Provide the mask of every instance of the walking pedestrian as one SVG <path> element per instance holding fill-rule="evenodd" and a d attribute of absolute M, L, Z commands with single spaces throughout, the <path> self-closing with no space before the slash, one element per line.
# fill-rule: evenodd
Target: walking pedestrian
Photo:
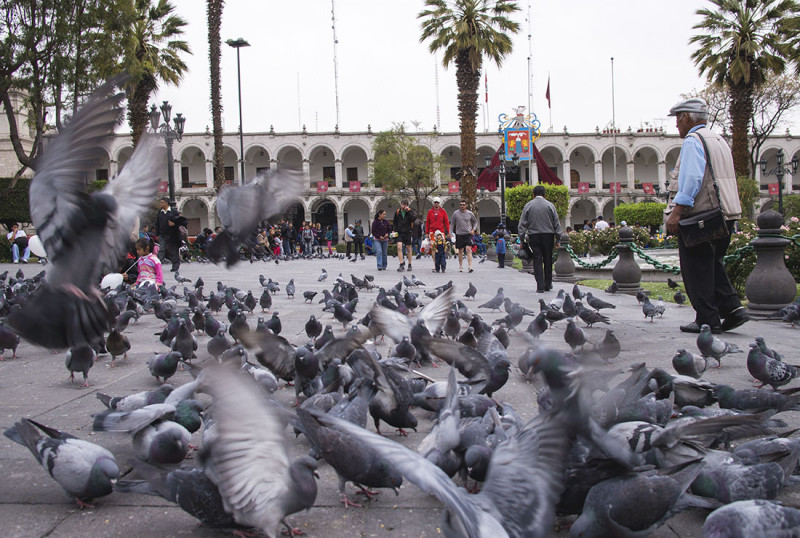
<path fill-rule="evenodd" d="M 477 219 L 473 213 L 467 209 L 467 205 L 466 200 L 460 200 L 459 209 L 455 211 L 451 219 L 452 225 L 452 230 L 455 235 L 455 247 L 458 253 L 459 271 L 463 273 L 463 259 L 465 250 L 468 263 L 468 272 L 473 273 L 472 263 L 473 259 L 472 254 L 472 237 L 477 228 Z"/>
<path fill-rule="evenodd" d="M 546 192 L 545 187 L 541 185 L 536 185 L 533 191 L 534 198 L 524 206 L 518 225 L 520 235 L 524 234 L 532 252 L 534 275 L 537 285 L 537 294 L 552 290 L 553 249 L 558 243 L 561 233 L 561 227 L 555 206 L 545 198 Z"/>

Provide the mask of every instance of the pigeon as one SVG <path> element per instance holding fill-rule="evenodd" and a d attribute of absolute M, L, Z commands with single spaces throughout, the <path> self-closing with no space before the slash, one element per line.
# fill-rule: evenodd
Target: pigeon
<path fill-rule="evenodd" d="M 640 304 L 644 303 L 645 299 L 648 297 L 645 291 L 643 290 L 638 290 L 636 294 L 636 298 L 638 303 Z"/>
<path fill-rule="evenodd" d="M 591 292 L 587 292 L 585 297 L 588 304 L 598 312 L 602 309 L 615 309 L 616 307 L 615 305 L 602 300 L 593 296 Z"/>
<path fill-rule="evenodd" d="M 267 311 L 271 308 L 272 304 L 272 299 L 269 290 L 265 288 L 262 293 L 259 299 L 259 306 L 261 306 L 263 312 Z"/>
<path fill-rule="evenodd" d="M 713 389 L 713 393 L 719 404 L 719 407 L 724 409 L 751 410 L 776 409 L 779 411 L 794 410 L 800 410 L 800 399 L 795 396 L 788 396 L 777 392 L 773 392 L 754 389 L 736 390 L 727 385 L 716 385 Z"/>
<path fill-rule="evenodd" d="M 292 298 L 293 299 L 295 294 L 296 288 L 295 289 L 294 279 L 290 279 L 289 283 L 286 285 L 285 289 L 288 298 Z"/>
<path fill-rule="evenodd" d="M 292 463 L 289 459 L 288 442 L 283 432 L 284 426 L 275 408 L 267 403 L 261 390 L 252 378 L 224 367 L 217 367 L 201 384 L 202 390 L 209 392 L 213 398 L 213 414 L 215 433 L 212 439 L 205 442 L 202 460 L 206 474 L 217 487 L 225 509 L 239 525 L 260 529 L 272 538 L 278 535 L 278 526 L 282 521 L 291 534 L 296 532 L 286 521 L 286 516 L 313 507 L 317 493 L 316 473 L 317 465 L 313 458 L 305 456 Z"/>
<path fill-rule="evenodd" d="M 579 347 L 582 347 L 586 341 L 585 332 L 577 326 L 572 319 L 569 319 L 564 334 L 564 341 L 574 350 Z"/>
<path fill-rule="evenodd" d="M 31 184 L 29 194 L 31 219 L 48 255 L 49 268 L 46 279 L 21 309 L 12 311 L 8 318 L 10 326 L 25 339 L 34 344 L 56 350 L 99 342 L 115 321 L 98 292 L 96 281 L 103 267 L 117 267 L 118 258 L 127 250 L 130 232 L 139 215 L 148 210 L 157 193 L 163 161 L 155 158 L 154 139 L 144 136 L 123 169 L 102 191 L 87 194 L 85 170 L 94 168 L 94 164 L 106 151 L 103 146 L 121 120 L 123 93 L 114 93 L 115 87 L 123 85 L 126 77 L 122 74 L 102 85 L 50 142 L 38 162 L 37 172 Z"/>
<path fill-rule="evenodd" d="M 673 298 L 674 302 L 680 306 L 684 305 L 686 301 L 686 297 L 685 297 L 680 289 L 678 289 L 673 296 Z"/>
<path fill-rule="evenodd" d="M 672 363 L 673 367 L 678 374 L 692 377 L 696 379 L 700 379 L 707 368 L 708 363 L 707 357 L 692 353 L 683 348 L 679 348 L 676 352 L 672 359 Z"/>
<path fill-rule="evenodd" d="M 575 302 L 575 310 L 578 317 L 585 322 L 588 327 L 590 327 L 596 323 L 601 323 L 610 324 L 609 318 L 597 311 L 584 308 L 580 300 Z M 564 304 L 566 305 L 566 300 Z"/>
<path fill-rule="evenodd" d="M 6 437 L 28 448 L 49 475 L 59 483 L 68 495 L 76 501 L 79 507 L 94 508 L 85 502 L 112 493 L 112 481 L 117 479 L 120 471 L 113 454 L 104 448 L 28 419 L 23 418 L 3 433 Z"/>
<path fill-rule="evenodd" d="M 736 353 L 744 353 L 736 344 L 727 343 L 713 335 L 710 328 L 706 323 L 700 326 L 700 333 L 697 338 L 696 343 L 699 350 L 704 357 L 712 357 L 718 361 L 718 367 L 721 366 L 721 358 L 727 354 Z"/>
<path fill-rule="evenodd" d="M 720 507 L 707 516 L 703 525 L 703 538 L 748 538 L 756 536 L 795 536 L 800 535 L 800 509 L 784 506 L 777 502 L 760 499 L 753 499 L 734 502 Z"/>
<path fill-rule="evenodd" d="M 306 323 L 304 327 L 305 332 L 308 338 L 315 340 L 322 332 L 322 324 L 316 318 L 312 313 L 309 319 Z"/>
<path fill-rule="evenodd" d="M 612 281 L 612 282 L 605 291 L 606 293 L 615 294 L 617 293 L 618 289 L 618 285 L 616 281 Z"/>
<path fill-rule="evenodd" d="M 759 388 L 769 384 L 773 389 L 788 384 L 791 380 L 800 376 L 800 368 L 771 358 L 762 353 L 757 343 L 751 343 L 746 362 L 748 372 L 757 380 L 762 383 Z"/>
<path fill-rule="evenodd" d="M 166 382 L 170 377 L 174 376 L 177 370 L 179 363 L 182 358 L 182 354 L 176 350 L 171 352 L 160 354 L 155 354 L 148 360 L 147 365 L 152 376 L 159 382 Z"/>
<path fill-rule="evenodd" d="M 564 303 L 565 299 L 565 293 L 562 288 L 555 297 L 548 303 L 548 307 L 553 310 L 557 311 L 561 309 Z"/>
<path fill-rule="evenodd" d="M 154 404 L 160 403 L 164 403 L 167 397 L 174 391 L 174 386 L 167 384 L 163 384 L 159 388 L 149 391 L 145 391 L 122 397 L 112 397 L 100 392 L 96 393 L 97 397 L 108 409 L 122 411 L 130 411 Z"/>
<path fill-rule="evenodd" d="M 611 359 L 615 358 L 619 355 L 621 348 L 620 342 L 616 337 L 613 330 L 607 329 L 604 338 L 594 345 L 594 350 L 600 355 L 603 360 L 608 361 Z"/>
<path fill-rule="evenodd" d="M 575 300 L 581 300 L 584 298 L 585 294 L 581 292 L 579 287 L 576 283 L 575 285 L 574 283 L 572 291 L 572 295 Z"/>
<path fill-rule="evenodd" d="M 122 355 L 123 359 L 127 359 L 127 351 L 131 349 L 130 343 L 127 337 L 119 332 L 118 328 L 113 326 L 106 340 L 106 348 L 111 355 L 111 360 L 110 367 L 115 367 L 115 357 Z"/>
<path fill-rule="evenodd" d="M 479 306 L 478 308 L 490 308 L 492 312 L 495 310 L 499 310 L 503 304 L 504 296 L 502 287 L 499 287 L 496 296 L 491 299 L 485 303 Z"/>
<path fill-rule="evenodd" d="M 327 279 L 328 278 L 328 274 L 327 271 L 323 268 L 321 269 L 321 273 L 316 281 L 321 282 Z"/>
<path fill-rule="evenodd" d="M 252 314 L 253 311 L 258 303 L 255 298 L 251 291 L 248 291 L 243 303 L 249 313 Z"/>
<path fill-rule="evenodd" d="M 304 302 L 312 302 L 314 298 L 317 294 L 319 292 L 313 291 L 305 291 L 303 292 Z"/>
<path fill-rule="evenodd" d="M 538 339 L 540 335 L 544 333 L 549 326 L 544 312 L 540 312 L 535 319 L 531 321 L 526 330 L 526 333 L 530 334 L 533 338 Z"/>
<path fill-rule="evenodd" d="M 420 280 L 412 273 L 411 277 L 411 281 L 413 282 L 415 286 L 419 287 L 423 287 L 427 285 L 426 284 Z"/>
<path fill-rule="evenodd" d="M 678 289 L 679 291 L 679 284 L 670 278 L 668 276 L 667 283 L 669 288 L 674 289 Z"/>
<path fill-rule="evenodd" d="M 263 220 L 279 213 L 299 194 L 302 188 L 302 175 L 282 168 L 281 172 L 269 170 L 259 173 L 252 181 L 240 186 L 226 186 L 221 189 L 217 197 L 216 210 L 224 229 L 218 233 L 206 250 L 206 258 L 216 263 L 225 260 L 228 268 L 240 261 L 239 249 L 242 244 L 248 245 L 252 240 L 253 232 Z"/>
<path fill-rule="evenodd" d="M 89 387 L 88 376 L 88 372 L 94 364 L 97 354 L 92 347 L 87 344 L 83 344 L 78 346 L 72 347 L 66 352 L 65 363 L 67 368 L 70 372 L 69 381 L 74 382 L 74 373 L 78 372 L 82 373 L 84 381 L 83 387 Z"/>
<path fill-rule="evenodd" d="M 656 307 L 649 299 L 645 294 L 642 301 L 642 311 L 645 318 L 650 318 L 651 324 L 654 320 L 654 316 L 658 315 L 658 311 Z"/>
<path fill-rule="evenodd" d="M 13 353 L 12 358 L 16 358 L 16 350 L 20 341 L 20 336 L 4 325 L 0 323 L 0 361 L 4 360 L 3 354 L 6 350 L 11 349 Z"/>
<path fill-rule="evenodd" d="M 191 279 L 187 278 L 181 276 L 178 271 L 174 271 L 174 276 L 177 282 L 182 283 L 186 283 L 191 282 Z"/>
<path fill-rule="evenodd" d="M 209 337 L 213 337 L 220 332 L 225 333 L 227 329 L 224 324 L 215 319 L 209 309 L 204 312 L 204 328 L 205 332 Z"/>
<path fill-rule="evenodd" d="M 213 357 L 217 359 L 227 350 L 233 346 L 233 342 L 227 338 L 225 332 L 218 332 L 215 336 L 209 339 L 207 343 L 207 352 Z"/>

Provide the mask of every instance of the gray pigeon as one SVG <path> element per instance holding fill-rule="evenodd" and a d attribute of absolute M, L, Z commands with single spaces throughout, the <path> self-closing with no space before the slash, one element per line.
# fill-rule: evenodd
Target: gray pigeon
<path fill-rule="evenodd" d="M 617 357 L 621 350 L 621 345 L 619 341 L 616 337 L 613 330 L 607 329 L 604 339 L 595 344 L 594 348 L 597 353 L 606 361 Z"/>
<path fill-rule="evenodd" d="M 146 406 L 159 403 L 164 403 L 167 397 L 174 391 L 174 387 L 169 384 L 164 384 L 156 389 L 149 391 L 144 391 L 126 396 L 122 397 L 113 397 L 99 392 L 95 393 L 97 397 L 108 409 L 120 411 L 131 411 L 136 409 L 140 409 Z"/>
<path fill-rule="evenodd" d="M 7 349 L 11 349 L 13 353 L 12 358 L 16 358 L 16 350 L 20 342 L 20 336 L 3 324 L 0 324 L 0 361 L 4 360 L 3 354 Z"/>
<path fill-rule="evenodd" d="M 700 332 L 696 341 L 697 346 L 702 355 L 706 357 L 712 357 L 717 360 L 720 367 L 722 357 L 728 354 L 735 353 L 744 353 L 736 344 L 727 343 L 713 335 L 710 328 L 706 323 L 700 326 Z"/>
<path fill-rule="evenodd" d="M 485 303 L 479 306 L 478 308 L 490 308 L 492 312 L 495 310 L 499 310 L 503 303 L 504 300 L 503 287 L 498 288 L 496 296 L 491 299 Z"/>
<path fill-rule="evenodd" d="M 473 282 L 469 282 L 468 288 L 464 295 L 464 297 L 468 298 L 469 299 L 474 299 L 477 293 L 477 288 L 471 283 Z"/>
<path fill-rule="evenodd" d="M 739 501 L 731 503 L 717 509 L 706 518 L 703 527 L 703 538 L 750 538 L 758 536 L 790 537 L 800 535 L 800 509 L 784 506 L 779 503 L 766 500 L 755 499 Z"/>
<path fill-rule="evenodd" d="M 70 373 L 69 381 L 74 382 L 74 373 L 79 372 L 83 375 L 84 382 L 83 387 L 89 387 L 88 376 L 88 372 L 94 364 L 97 354 L 91 346 L 84 344 L 79 346 L 73 347 L 68 350 L 65 357 L 65 364 Z"/>
<path fill-rule="evenodd" d="M 700 379 L 707 368 L 708 363 L 706 357 L 689 352 L 683 348 L 679 348 L 676 352 L 672 359 L 672 363 L 673 367 L 678 374 L 690 376 L 696 379 Z"/>
<path fill-rule="evenodd" d="M 655 305 L 651 303 L 648 296 L 644 295 L 642 299 L 642 311 L 645 318 L 650 318 L 651 324 L 654 320 L 654 316 L 658 315 L 658 311 Z"/>
<path fill-rule="evenodd" d="M 787 384 L 793 379 L 800 376 L 800 368 L 771 358 L 763 354 L 757 343 L 751 343 L 746 363 L 748 371 L 753 377 L 761 383 L 760 388 L 766 385 L 770 385 L 774 389 Z"/>
<path fill-rule="evenodd" d="M 321 269 L 321 273 L 319 276 L 317 281 L 320 282 L 321 282 L 327 279 L 328 278 L 328 274 L 326 270 L 323 268 Z"/>
<path fill-rule="evenodd" d="M 291 532 L 296 532 L 286 521 L 286 516 L 312 507 L 317 496 L 316 463 L 311 457 L 302 457 L 293 463 L 289 461 L 288 440 L 284 433 L 284 426 L 275 407 L 267 403 L 263 392 L 251 377 L 224 367 L 216 367 L 201 384 L 201 388 L 212 395 L 215 433 L 211 439 L 204 442 L 203 464 L 207 475 L 218 488 L 226 512 L 231 513 L 238 524 L 260 529 L 271 538 L 278 536 L 278 526 L 282 521 Z"/>
<path fill-rule="evenodd" d="M 121 102 L 125 94 L 115 92 L 116 87 L 124 85 L 126 76 L 119 76 L 102 85 L 50 142 L 38 161 L 37 172 L 30 186 L 30 210 L 31 220 L 48 255 L 49 268 L 44 282 L 20 310 L 13 310 L 8 318 L 10 326 L 25 339 L 35 344 L 53 349 L 62 349 L 100 341 L 115 321 L 98 292 L 96 282 L 103 267 L 117 267 L 120 256 L 126 252 L 130 233 L 139 215 L 149 209 L 157 193 L 163 161 L 155 158 L 154 140 L 147 136 L 142 138 L 122 171 L 101 192 L 87 193 L 85 171 L 94 168 L 96 160 L 105 154 L 104 145 L 124 116 Z"/>
<path fill-rule="evenodd" d="M 584 345 L 586 339 L 584 331 L 577 326 L 572 319 L 568 319 L 567 326 L 564 333 L 564 340 L 573 350 Z"/>
<path fill-rule="evenodd" d="M 285 290 L 287 294 L 287 297 L 293 299 L 295 294 L 296 289 L 294 281 L 294 279 L 290 279 L 289 283 L 286 285 Z"/>
<path fill-rule="evenodd" d="M 248 241 L 260 222 L 282 211 L 302 189 L 302 175 L 285 169 L 278 172 L 268 171 L 261 173 L 249 183 L 239 186 L 224 186 L 217 197 L 216 209 L 223 226 L 223 231 L 217 235 L 206 250 L 206 256 L 213 262 L 225 260 L 228 268 L 240 261 L 239 250 L 240 246 Z"/>
<path fill-rule="evenodd" d="M 152 376 L 156 378 L 156 381 L 165 383 L 170 377 L 174 376 L 177 370 L 179 363 L 182 358 L 182 353 L 175 351 L 162 354 L 154 354 L 148 361 L 147 366 Z"/>
<path fill-rule="evenodd" d="M 587 304 L 588 304 L 597 311 L 599 311 L 602 309 L 615 309 L 616 307 L 614 304 L 604 301 L 601 299 L 594 297 L 592 293 L 588 292 L 585 297 Z"/>
<path fill-rule="evenodd" d="M 28 448 L 37 460 L 53 479 L 57 481 L 69 496 L 75 500 L 80 507 L 93 507 L 84 501 L 105 496 L 112 492 L 112 481 L 119 476 L 119 468 L 112 453 L 102 447 L 40 424 L 31 420 L 23 418 L 12 427 L 3 432 L 6 437 Z"/>
<path fill-rule="evenodd" d="M 683 306 L 686 300 L 686 297 L 685 297 L 680 289 L 678 289 L 673 296 L 673 298 L 674 302 L 680 306 Z"/>

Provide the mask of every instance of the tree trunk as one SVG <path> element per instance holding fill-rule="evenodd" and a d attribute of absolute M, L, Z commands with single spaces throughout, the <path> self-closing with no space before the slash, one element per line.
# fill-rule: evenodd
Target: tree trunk
<path fill-rule="evenodd" d="M 208 0 L 207 6 L 210 76 L 211 106 L 214 144 L 213 167 L 214 187 L 218 192 L 225 182 L 224 163 L 223 133 L 221 115 L 223 109 L 221 99 L 221 71 L 220 67 L 221 53 L 221 39 L 220 35 L 221 19 L 224 4 L 224 0 Z"/>
<path fill-rule="evenodd" d="M 469 50 L 461 50 L 455 60 L 457 70 L 458 102 L 460 125 L 462 168 L 460 182 L 462 196 L 467 202 L 470 209 L 474 212 L 476 211 L 476 184 L 475 169 L 476 145 L 475 134 L 478 105 L 478 91 L 480 80 L 480 64 L 474 71 L 469 58 Z"/>
<path fill-rule="evenodd" d="M 730 91 L 730 110 L 732 141 L 732 150 L 735 172 L 737 177 L 750 177 L 750 152 L 748 134 L 753 112 L 753 84 L 742 81 L 737 84 L 729 83 Z"/>
<path fill-rule="evenodd" d="M 128 99 L 128 121 L 131 128 L 133 145 L 135 147 L 146 130 L 149 123 L 149 116 L 148 105 L 149 97 L 156 87 L 155 79 L 150 74 L 145 74 L 142 79 L 129 90 Z M 171 166 L 173 163 L 167 163 Z"/>

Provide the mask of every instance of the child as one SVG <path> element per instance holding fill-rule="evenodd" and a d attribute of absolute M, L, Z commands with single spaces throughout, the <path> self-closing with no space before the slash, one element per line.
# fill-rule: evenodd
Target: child
<path fill-rule="evenodd" d="M 445 272 L 446 264 L 445 250 L 446 246 L 446 241 L 444 236 L 440 230 L 437 230 L 434 237 L 434 241 L 432 247 L 434 254 L 435 267 L 434 272 Z"/>
<path fill-rule="evenodd" d="M 163 279 L 162 264 L 156 255 L 151 252 L 150 247 L 150 243 L 148 239 L 141 237 L 136 240 L 135 246 L 137 254 L 139 258 L 137 263 L 138 275 L 137 279 L 135 283 L 135 287 L 139 287 L 146 282 L 157 285 L 163 285 Z"/>
<path fill-rule="evenodd" d="M 505 234 L 501 233 L 497 235 L 496 244 L 496 251 L 499 268 L 504 268 L 505 266 L 506 243 Z"/>

